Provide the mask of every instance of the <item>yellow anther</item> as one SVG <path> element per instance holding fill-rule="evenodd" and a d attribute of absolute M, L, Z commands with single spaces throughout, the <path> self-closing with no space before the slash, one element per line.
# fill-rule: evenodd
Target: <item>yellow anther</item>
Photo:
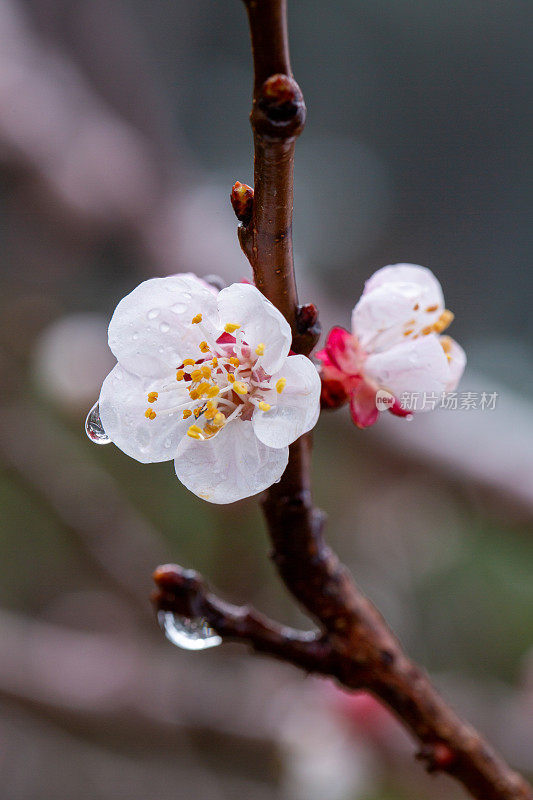
<path fill-rule="evenodd" d="M 204 433 L 206 433 L 211 436 L 217 433 L 218 433 L 219 428 L 215 426 L 210 424 L 206 424 L 204 427 Z"/>
<path fill-rule="evenodd" d="M 225 423 L 225 419 L 224 415 L 220 412 L 217 412 L 217 413 L 213 419 L 213 425 L 218 428 L 223 426 Z"/>
<path fill-rule="evenodd" d="M 241 381 L 235 381 L 233 384 L 233 389 L 236 393 L 240 395 L 244 395 L 248 393 L 248 385 Z"/>
<path fill-rule="evenodd" d="M 192 415 L 192 411 L 189 409 L 185 409 L 183 412 L 183 419 L 187 419 L 188 418 Z"/>
<path fill-rule="evenodd" d="M 212 362 L 212 364 L 214 368 L 218 367 L 218 359 L 217 357 L 213 357 Z"/>
<path fill-rule="evenodd" d="M 191 377 L 194 382 L 200 381 L 202 377 L 202 373 L 201 369 L 196 369 L 191 372 Z"/>
<path fill-rule="evenodd" d="M 206 353 L 210 350 L 209 346 L 206 341 L 202 341 L 199 346 L 199 348 L 202 353 Z"/>
<path fill-rule="evenodd" d="M 147 408 L 145 412 L 145 417 L 148 419 L 152 420 L 156 418 L 156 412 L 151 408 Z"/>
<path fill-rule="evenodd" d="M 215 404 L 210 401 L 208 401 L 205 413 L 204 415 L 207 420 L 210 420 L 214 418 L 217 412 L 217 408 Z"/>
<path fill-rule="evenodd" d="M 230 357 L 229 359 L 229 363 L 235 367 L 238 367 L 240 364 L 240 362 L 238 358 L 234 357 Z"/>
<path fill-rule="evenodd" d="M 191 425 L 187 431 L 187 435 L 192 438 L 194 439 L 198 439 L 198 440 L 202 438 L 202 429 L 198 426 L 194 424 L 192 425 Z"/>
<path fill-rule="evenodd" d="M 187 358 L 189 359 L 185 359 L 183 363 L 184 366 L 191 366 L 195 364 L 196 363 L 194 359 Z"/>
<path fill-rule="evenodd" d="M 425 336 L 426 335 L 430 334 L 434 330 L 433 326 L 427 326 L 421 330 L 421 334 Z"/>
<path fill-rule="evenodd" d="M 454 314 L 449 310 L 445 309 L 437 321 L 433 326 L 433 330 L 437 333 L 440 333 L 446 329 L 450 325 L 454 318 Z"/>
<path fill-rule="evenodd" d="M 157 401 L 158 397 L 158 392 L 154 391 L 148 394 L 148 398 L 147 398 L 149 403 L 153 403 L 153 402 Z"/>
<path fill-rule="evenodd" d="M 263 343 L 259 343 L 255 351 L 256 355 L 261 356 L 264 354 L 265 350 L 265 344 Z"/>
<path fill-rule="evenodd" d="M 193 389 L 189 391 L 190 398 L 193 400 L 197 400 L 200 396 L 199 392 L 197 389 Z"/>
<path fill-rule="evenodd" d="M 268 403 L 264 401 L 260 401 L 258 405 L 259 405 L 259 409 L 265 412 L 269 411 L 271 407 Z"/>
<path fill-rule="evenodd" d="M 429 306 L 425 309 L 427 313 L 431 313 L 436 311 L 438 308 L 438 304 L 434 304 L 434 305 Z"/>
<path fill-rule="evenodd" d="M 194 413 L 195 418 L 198 419 L 202 411 L 202 407 L 199 407 L 195 408 L 193 413 Z"/>
<path fill-rule="evenodd" d="M 203 366 L 202 364 L 201 370 L 203 377 L 208 378 L 212 377 L 211 376 L 212 371 L 210 367 L 204 364 Z"/>
<path fill-rule="evenodd" d="M 201 396 L 205 394 L 207 394 L 208 390 L 212 388 L 212 384 L 211 384 L 207 382 L 203 382 L 199 384 L 197 388 L 200 395 Z"/>
<path fill-rule="evenodd" d="M 202 314 L 198 313 L 192 319 L 192 324 L 197 324 L 201 322 L 202 320 Z"/>
<path fill-rule="evenodd" d="M 452 341 L 450 337 L 448 336 L 444 336 L 440 337 L 440 343 L 445 353 L 448 354 L 450 353 L 452 346 Z"/>
<path fill-rule="evenodd" d="M 240 324 L 231 323 L 227 323 L 224 329 L 227 333 L 232 334 L 241 327 Z"/>
<path fill-rule="evenodd" d="M 232 373 L 228 373 L 226 377 L 227 377 L 227 379 L 230 383 L 234 383 L 235 381 L 235 377 Z"/>
<path fill-rule="evenodd" d="M 283 391 L 286 385 L 287 381 L 287 379 L 282 377 L 276 382 L 275 386 L 277 393 L 281 394 Z"/>
<path fill-rule="evenodd" d="M 408 336 L 412 334 L 414 329 L 411 329 L 404 331 L 404 336 Z"/>
<path fill-rule="evenodd" d="M 419 304 L 417 303 L 413 308 L 413 310 L 418 311 L 419 309 Z"/>
<path fill-rule="evenodd" d="M 211 398 L 216 397 L 219 393 L 219 387 L 217 386 L 210 386 L 210 387 L 206 392 L 206 396 Z"/>
<path fill-rule="evenodd" d="M 178 369 L 176 375 L 176 380 L 179 381 L 183 380 L 184 378 L 184 370 L 182 369 Z"/>

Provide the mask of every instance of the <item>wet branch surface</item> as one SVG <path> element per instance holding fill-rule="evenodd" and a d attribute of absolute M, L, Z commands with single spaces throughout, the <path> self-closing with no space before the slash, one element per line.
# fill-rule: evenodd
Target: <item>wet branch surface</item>
<path fill-rule="evenodd" d="M 365 597 L 323 538 L 325 514 L 313 505 L 310 481 L 311 437 L 308 433 L 291 446 L 288 467 L 280 482 L 270 488 L 262 502 L 272 546 L 272 558 L 287 589 L 316 622 L 320 632 L 302 632 L 280 626 L 249 608 L 229 605 L 212 593 L 197 574 L 173 565 L 159 568 L 154 575 L 158 588 L 153 600 L 158 607 L 188 616 L 202 616 L 221 636 L 247 643 L 257 651 L 267 653 L 310 671 L 335 677 L 346 687 L 368 690 L 385 702 L 420 743 L 419 759 L 426 761 L 428 771 L 444 771 L 457 779 L 477 800 L 533 800 L 533 792 L 525 780 L 508 766 L 470 725 L 462 721 L 440 696 L 423 671 L 407 658 L 399 643 L 376 608 Z M 254 190 L 237 183 L 232 192 L 232 203 L 240 221 L 239 240 L 253 270 L 255 284 L 285 316 L 293 330 L 293 351 L 309 356 L 319 336 L 315 306 L 299 306 L 293 267 L 292 242 L 293 173 L 295 142 L 305 123 L 305 103 L 290 68 L 286 16 L 286 0 L 244 0 L 250 22 L 255 76 L 251 121 L 254 139 Z"/>

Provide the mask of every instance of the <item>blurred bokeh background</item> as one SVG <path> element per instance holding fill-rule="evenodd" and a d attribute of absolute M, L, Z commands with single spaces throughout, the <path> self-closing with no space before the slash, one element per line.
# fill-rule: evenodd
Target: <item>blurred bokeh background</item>
<path fill-rule="evenodd" d="M 237 242 L 228 193 L 235 179 L 253 183 L 250 126 L 251 62 L 244 9 L 238 0 L 0 0 L 0 369 L 3 387 L 0 418 L 0 783 L 4 800 L 175 800 L 183 797 L 297 800 L 453 800 L 465 794 L 446 778 L 431 779 L 413 760 L 414 744 L 378 703 L 228 645 L 198 653 L 182 652 L 164 640 L 150 610 L 151 570 L 169 559 L 199 570 L 232 601 L 252 603 L 285 622 L 307 625 L 276 579 L 256 501 L 211 508 L 178 485 L 171 463 L 142 466 L 113 448 L 90 445 L 82 424 L 113 361 L 106 344 L 106 324 L 118 300 L 144 278 L 187 270 L 235 281 L 250 274 Z M 329 513 L 329 538 L 410 651 L 427 669 L 448 699 L 485 732 L 519 770 L 533 772 L 533 360 L 528 173 L 531 3 L 311 0 L 290 4 L 292 63 L 308 104 L 308 123 L 297 148 L 295 239 L 301 298 L 320 305 L 324 327 L 347 323 L 365 278 L 381 265 L 404 261 L 430 266 L 441 280 L 456 321 L 451 330 L 470 356 L 461 391 L 498 393 L 495 409 L 444 410 L 406 421 L 384 417 L 371 432 L 353 429 L 345 409 L 322 417 L 315 435 L 316 499 Z"/>

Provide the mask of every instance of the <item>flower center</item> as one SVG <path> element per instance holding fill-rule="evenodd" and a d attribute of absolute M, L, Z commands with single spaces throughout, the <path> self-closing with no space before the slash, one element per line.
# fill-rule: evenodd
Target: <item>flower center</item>
<path fill-rule="evenodd" d="M 189 437 L 199 440 L 205 440 L 213 437 L 226 425 L 235 418 L 250 419 L 255 409 L 267 414 L 271 407 L 264 397 L 265 392 L 271 388 L 270 377 L 256 361 L 265 353 L 266 345 L 262 343 L 258 344 L 254 352 L 246 342 L 240 324 L 228 322 L 224 327 L 224 333 L 216 339 L 203 327 L 201 313 L 192 318 L 192 324 L 198 325 L 205 338 L 199 345 L 200 357 L 191 356 L 178 366 L 174 379 L 163 385 L 159 391 L 148 392 L 147 399 L 151 406 L 146 409 L 145 416 L 150 421 L 160 414 L 181 413 L 183 419 L 195 419 L 186 432 Z M 157 413 L 153 407 L 162 393 L 179 392 L 181 403 Z M 277 392 L 282 393 L 287 380 L 281 377 L 276 383 Z"/>

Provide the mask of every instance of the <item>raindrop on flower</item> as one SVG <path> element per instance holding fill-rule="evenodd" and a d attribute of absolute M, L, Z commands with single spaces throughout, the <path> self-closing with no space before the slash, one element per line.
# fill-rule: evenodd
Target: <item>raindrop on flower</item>
<path fill-rule="evenodd" d="M 159 328 L 162 333 L 166 333 L 169 331 L 170 327 L 168 323 L 164 322 L 161 322 Z"/>
<path fill-rule="evenodd" d="M 188 308 L 187 304 L 182 302 L 178 302 L 171 306 L 171 311 L 175 313 L 176 314 L 181 314 L 185 312 Z"/>
<path fill-rule="evenodd" d="M 88 437 L 95 443 L 101 445 L 109 444 L 111 440 L 105 432 L 100 416 L 98 402 L 96 402 L 88 413 L 85 424 L 85 429 Z"/>
<path fill-rule="evenodd" d="M 152 308 L 154 309 L 149 310 L 147 314 L 148 319 L 152 320 L 156 318 L 159 314 L 160 313 L 158 308 Z"/>
<path fill-rule="evenodd" d="M 158 622 L 166 637 L 170 642 L 181 649 L 190 650 L 201 650 L 211 648 L 222 644 L 222 639 L 207 623 L 204 618 L 192 619 L 175 614 L 172 612 L 162 610 L 158 612 Z"/>

